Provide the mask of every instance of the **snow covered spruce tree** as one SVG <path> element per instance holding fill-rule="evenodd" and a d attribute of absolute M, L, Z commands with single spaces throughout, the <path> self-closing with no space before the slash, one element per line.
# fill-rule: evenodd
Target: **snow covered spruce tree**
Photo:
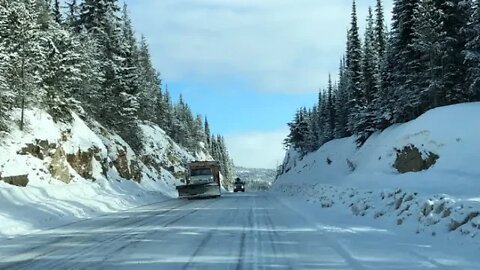
<path fill-rule="evenodd" d="M 390 63 L 388 63 L 390 76 L 390 87 L 389 94 L 394 101 L 390 102 L 393 106 L 393 115 L 392 123 L 404 122 L 412 118 L 415 114 L 414 108 L 410 105 L 410 101 L 414 98 L 412 95 L 414 86 L 410 76 L 418 71 L 413 69 L 410 65 L 417 57 L 413 47 L 413 41 L 414 11 L 419 1 L 417 0 L 395 0 L 394 5 L 392 23 L 392 30 L 390 34 L 390 45 L 389 59 Z"/>
<path fill-rule="evenodd" d="M 233 183 L 235 175 L 235 168 L 232 160 L 229 155 L 223 136 L 219 135 L 212 135 L 211 140 L 210 138 L 211 144 L 211 154 L 214 159 L 220 163 L 220 169 L 225 179 L 224 181 L 230 184 Z"/>
<path fill-rule="evenodd" d="M 80 43 L 71 33 L 63 29 L 59 22 L 61 16 L 51 12 L 51 7 L 45 3 L 39 5 L 40 19 L 40 33 L 42 37 L 42 41 L 41 45 L 44 52 L 43 69 L 40 75 L 41 78 L 40 87 L 44 92 L 42 96 L 42 105 L 53 117 L 55 121 L 64 120 L 69 121 L 71 116 L 69 112 L 72 103 L 76 103 L 72 100 L 73 94 L 72 90 L 78 85 L 82 83 L 81 64 Z M 56 1 L 54 8 L 58 8 Z"/>
<path fill-rule="evenodd" d="M 363 82 L 362 105 L 357 113 L 357 120 L 356 127 L 354 131 L 357 136 L 358 134 L 357 143 L 361 146 L 375 130 L 375 120 L 376 110 L 374 102 L 375 98 L 378 94 L 378 83 L 377 78 L 379 73 L 377 69 L 378 67 L 377 62 L 378 60 L 376 46 L 376 42 L 372 9 L 369 8 L 363 49 L 362 62 L 362 74 Z"/>
<path fill-rule="evenodd" d="M 2 43 L 0 41 L 0 131 L 8 131 L 7 122 L 9 107 L 12 103 L 12 93 L 8 87 L 7 81 L 3 74 L 7 71 L 8 65 L 9 60 L 7 55 L 3 53 L 5 49 L 4 48 Z"/>
<path fill-rule="evenodd" d="M 86 29 L 93 37 L 96 41 L 100 50 L 101 76 L 103 79 L 101 87 L 101 92 L 94 101 L 92 108 L 95 108 L 92 112 L 99 121 L 108 127 L 115 129 L 132 147 L 135 151 L 139 151 L 141 147 L 139 137 L 138 127 L 137 129 L 139 104 L 138 100 L 139 90 L 137 68 L 135 58 L 135 49 L 133 31 L 129 22 L 123 22 L 118 15 L 120 9 L 116 0 L 85 0 L 81 5 L 80 25 Z"/>
<path fill-rule="evenodd" d="M 466 89 L 471 100 L 480 100 L 480 1 L 474 0 L 473 13 L 470 19 L 470 23 L 468 25 L 465 29 L 465 33 L 468 37 L 464 52 L 467 66 L 467 82 Z"/>
<path fill-rule="evenodd" d="M 350 107 L 348 107 L 348 88 L 347 90 L 348 82 L 348 77 L 346 68 L 345 57 L 340 62 L 338 75 L 339 79 L 336 94 L 334 98 L 335 100 L 335 110 L 336 114 L 335 121 L 335 138 L 341 138 L 346 137 L 350 135 L 347 128 L 348 124 L 348 117 L 350 113 Z"/>
<path fill-rule="evenodd" d="M 41 99 L 42 92 L 38 85 L 42 79 L 41 76 L 44 66 L 44 51 L 42 47 L 42 41 L 39 23 L 40 19 L 38 10 L 37 1 L 33 0 L 17 1 L 9 1 L 3 0 L 1 3 L 2 8 L 0 22 L 0 41 L 4 48 L 3 52 L 8 58 L 8 64 L 4 73 L 7 87 L 13 96 L 12 104 L 9 106 L 20 108 L 21 114 L 19 126 L 22 131 L 24 127 L 24 111 L 30 104 Z"/>
<path fill-rule="evenodd" d="M 348 93 L 348 105 L 350 108 L 350 112 L 348 118 L 348 130 L 351 134 L 359 132 L 361 128 L 361 126 L 357 124 L 361 123 L 362 112 L 366 105 L 365 99 L 362 87 L 363 86 L 362 65 L 362 50 L 357 21 L 356 3 L 353 0 L 351 18 L 351 25 L 349 30 L 347 44 L 346 67 L 348 79 L 347 91 Z"/>

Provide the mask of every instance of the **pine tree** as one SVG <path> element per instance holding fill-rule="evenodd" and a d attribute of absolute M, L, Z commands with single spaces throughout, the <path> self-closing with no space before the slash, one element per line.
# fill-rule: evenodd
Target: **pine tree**
<path fill-rule="evenodd" d="M 77 3 L 77 0 L 70 0 L 66 2 L 67 8 L 67 15 L 65 20 L 65 24 L 71 31 L 75 33 L 79 33 L 81 31 L 80 24 L 80 8 Z"/>
<path fill-rule="evenodd" d="M 375 130 L 375 122 L 376 108 L 374 104 L 375 97 L 378 96 L 378 81 L 375 74 L 379 74 L 376 62 L 377 57 L 375 48 L 376 48 L 372 9 L 369 8 L 367 20 L 367 25 L 365 33 L 365 37 L 362 64 L 363 88 L 363 92 L 362 107 L 357 113 L 356 121 L 354 127 L 354 132 L 358 135 L 357 142 L 361 146 Z"/>
<path fill-rule="evenodd" d="M 357 21 L 356 4 L 354 0 L 352 6 L 351 23 L 347 43 L 347 59 L 346 63 L 348 79 L 348 83 L 347 90 L 349 98 L 348 101 L 348 105 L 351 111 L 348 117 L 348 128 L 349 132 L 353 133 L 357 131 L 356 125 L 359 120 L 360 114 L 365 105 L 364 96 L 362 88 L 363 83 L 362 66 L 362 51 Z"/>
<path fill-rule="evenodd" d="M 326 106 L 327 120 L 326 119 L 327 125 L 327 141 L 329 141 L 335 138 L 336 122 L 336 118 L 335 97 L 335 92 L 333 84 L 332 85 L 331 75 L 329 74 L 328 84 L 327 95 L 327 102 Z"/>
<path fill-rule="evenodd" d="M 205 117 L 204 123 L 204 127 L 206 139 L 207 150 L 211 150 L 211 133 L 209 123 L 207 117 Z"/>
<path fill-rule="evenodd" d="M 384 58 L 386 49 L 386 31 L 385 26 L 384 11 L 382 3 L 382 0 L 377 0 L 377 2 L 375 10 L 375 24 L 374 28 L 375 42 L 375 47 L 377 58 L 377 64 L 380 64 L 381 60 Z"/>
<path fill-rule="evenodd" d="M 413 41 L 414 9 L 420 0 L 395 0 L 394 5 L 392 23 L 392 28 L 389 49 L 390 49 L 388 62 L 390 86 L 389 93 L 394 102 L 393 115 L 392 123 L 404 122 L 412 118 L 415 114 L 414 108 L 410 106 L 410 92 L 413 86 L 413 82 L 409 80 L 409 75 L 418 72 L 408 65 L 417 58 L 412 47 Z"/>
<path fill-rule="evenodd" d="M 311 120 L 308 113 L 306 108 L 304 107 L 298 111 L 293 122 L 287 124 L 291 130 L 289 134 L 283 144 L 287 147 L 291 147 L 303 155 L 313 151 L 312 146 L 317 144 L 313 141 L 314 135 L 311 129 Z"/>
<path fill-rule="evenodd" d="M 440 106 L 469 101 L 468 93 L 465 89 L 467 88 L 466 81 L 467 66 L 465 64 L 465 56 L 463 53 L 470 36 L 464 30 L 469 24 L 473 9 L 473 3 L 469 0 L 453 0 L 442 2 L 442 6 L 445 31 L 446 36 L 442 43 L 442 64 L 444 68 L 443 77 L 443 83 L 445 86 L 445 95 L 444 102 L 440 101 Z"/>
<path fill-rule="evenodd" d="M 62 14 L 61 10 L 60 9 L 60 0 L 54 0 L 53 12 L 53 16 L 56 23 L 60 25 L 63 23 Z"/>
<path fill-rule="evenodd" d="M 5 49 L 3 52 L 9 56 L 9 64 L 5 74 L 8 86 L 13 91 L 15 106 L 21 108 L 20 130 L 24 129 L 24 111 L 29 104 L 40 99 L 42 92 L 37 86 L 41 80 L 40 75 L 43 69 L 44 65 L 43 61 L 44 57 L 44 52 L 41 43 L 42 39 L 40 33 L 40 17 L 35 0 L 27 0 L 19 2 L 9 2 L 3 3 L 3 11 L 0 28 L 1 41 Z"/>
<path fill-rule="evenodd" d="M 348 131 L 348 117 L 350 113 L 350 108 L 348 105 L 348 77 L 346 67 L 345 59 L 340 60 L 339 73 L 339 80 L 337 93 L 335 99 L 335 109 L 336 113 L 335 126 L 335 138 L 341 138 L 346 137 L 351 135 Z"/>
<path fill-rule="evenodd" d="M 409 65 L 416 68 L 417 72 L 409 75 L 412 82 L 412 89 L 409 90 L 409 101 L 414 108 L 419 111 L 414 115 L 417 115 L 430 106 L 438 106 L 444 87 L 442 84 L 442 75 L 443 71 L 442 60 L 442 41 L 445 37 L 443 13 L 437 1 L 431 0 L 420 0 L 414 12 L 414 20 L 413 31 L 414 37 L 412 47 L 415 51 L 418 57 L 410 61 Z"/>
<path fill-rule="evenodd" d="M 471 101 L 480 101 L 480 1 L 476 0 L 474 4 L 473 13 L 471 17 L 471 21 L 468 27 L 465 27 L 464 32 L 469 38 L 467 41 L 466 47 L 464 53 L 466 59 L 466 63 L 468 68 L 467 75 L 467 84 L 466 88 Z"/>
<path fill-rule="evenodd" d="M 363 92 L 364 99 L 363 103 L 368 107 L 372 102 L 377 91 L 377 82 L 375 78 L 375 74 L 379 74 L 376 68 L 375 41 L 375 35 L 373 23 L 373 17 L 372 10 L 373 9 L 369 8 L 367 21 L 367 25 L 365 33 L 362 67 L 364 94 Z"/>
<path fill-rule="evenodd" d="M 380 61 L 379 67 L 380 83 L 377 94 L 374 99 L 373 105 L 376 113 L 374 121 L 377 130 L 383 130 L 390 126 L 390 125 L 394 123 L 394 119 L 393 115 L 396 101 L 393 94 L 394 90 L 392 82 L 393 75 L 391 72 L 394 68 L 396 56 L 393 52 L 390 47 L 391 43 L 388 35 L 384 57 Z"/>
<path fill-rule="evenodd" d="M 81 5 L 81 14 L 80 19 L 81 25 L 91 33 L 95 39 L 102 53 L 100 60 L 102 64 L 102 75 L 103 79 L 102 91 L 96 103 L 102 104 L 96 118 L 105 125 L 116 130 L 132 147 L 135 151 L 139 151 L 141 147 L 139 143 L 139 134 L 137 126 L 138 120 L 138 111 L 139 107 L 138 98 L 139 87 L 137 83 L 136 60 L 133 32 L 130 28 L 128 17 L 125 12 L 123 20 L 117 16 L 120 10 L 116 0 L 85 0 Z"/>
<path fill-rule="evenodd" d="M 103 64 L 101 61 L 103 54 L 99 45 L 95 39 L 88 33 L 86 29 L 83 29 L 75 35 L 76 50 L 82 60 L 79 64 L 80 79 L 81 83 L 77 83 L 71 87 L 72 96 L 77 100 L 81 101 L 83 108 L 92 116 L 100 115 L 102 110 L 100 101 L 103 97 L 102 88 L 104 84 L 105 76 L 103 72 Z"/>
<path fill-rule="evenodd" d="M 8 131 L 7 121 L 8 117 L 8 111 L 9 106 L 13 103 L 13 94 L 8 87 L 7 79 L 3 75 L 8 69 L 8 65 L 9 59 L 8 55 L 3 53 L 5 50 L 3 43 L 0 42 L 0 132 L 4 131 Z M 5 11 L 0 6 L 0 14 L 4 14 Z M 0 19 L 3 19 L 3 16 L 0 15 Z"/>
<path fill-rule="evenodd" d="M 139 81 L 140 89 L 139 97 L 140 109 L 139 114 L 141 119 L 146 120 L 151 120 L 153 114 L 154 116 L 155 104 L 162 103 L 162 107 L 167 105 L 162 102 L 154 99 L 158 96 L 158 91 L 160 91 L 161 83 L 159 76 L 153 66 L 147 42 L 144 36 L 142 36 L 140 42 L 138 57 L 138 62 L 139 78 L 136 79 Z M 164 121 L 159 119 L 161 123 L 158 123 L 162 126 Z M 163 108 L 163 113 L 165 113 L 166 108 Z"/>

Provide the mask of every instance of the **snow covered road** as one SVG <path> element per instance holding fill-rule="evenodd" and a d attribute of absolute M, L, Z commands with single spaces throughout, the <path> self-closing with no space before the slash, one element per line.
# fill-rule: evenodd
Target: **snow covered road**
<path fill-rule="evenodd" d="M 418 236 L 405 232 L 393 230 L 387 225 L 318 207 L 292 198 L 277 197 L 274 193 L 246 193 L 242 194 L 228 194 L 218 199 L 204 200 L 171 200 L 75 223 L 39 233 L 14 238 L 0 242 L 0 269 L 222 269 L 437 269 L 478 269 L 480 245 L 463 243 L 460 248 L 446 238 Z"/>

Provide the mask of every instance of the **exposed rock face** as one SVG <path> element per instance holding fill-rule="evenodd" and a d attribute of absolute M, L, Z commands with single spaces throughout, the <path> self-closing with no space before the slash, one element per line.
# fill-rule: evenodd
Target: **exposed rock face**
<path fill-rule="evenodd" d="M 93 168 L 92 163 L 94 155 L 95 150 L 93 149 L 88 149 L 86 152 L 79 150 L 74 154 L 67 154 L 66 159 L 67 161 L 74 170 L 82 177 L 86 179 L 89 179 L 94 180 L 93 175 Z"/>
<path fill-rule="evenodd" d="M 29 181 L 28 176 L 29 175 L 22 175 L 12 176 L 2 177 L 0 174 L 0 181 L 2 181 L 11 185 L 22 187 L 26 187 Z"/>
<path fill-rule="evenodd" d="M 40 140 L 36 139 L 35 143 L 30 143 L 17 152 L 17 154 L 22 155 L 29 155 L 33 156 L 42 160 L 47 156 L 51 156 L 52 155 L 52 151 L 57 148 L 57 147 L 56 143 L 50 143 L 46 140 Z"/>
<path fill-rule="evenodd" d="M 113 164 L 121 177 L 129 180 L 133 180 L 139 182 L 141 181 L 142 177 L 142 171 L 140 167 L 140 163 L 136 160 L 130 160 L 130 163 L 127 155 L 127 151 L 126 147 L 122 147 L 121 149 L 117 149 L 117 156 L 116 160 L 113 161 Z"/>
<path fill-rule="evenodd" d="M 122 149 L 118 149 L 117 159 L 113 161 L 113 164 L 121 177 L 126 179 L 130 179 L 132 178 L 130 172 L 126 150 Z"/>
<path fill-rule="evenodd" d="M 140 167 L 140 165 L 137 160 L 132 160 L 130 165 L 130 169 L 133 181 L 140 182 L 142 178 L 142 171 Z"/>
<path fill-rule="evenodd" d="M 427 158 L 423 160 L 422 153 L 415 146 L 409 145 L 400 150 L 397 149 L 397 156 L 395 162 L 393 166 L 401 173 L 413 172 L 417 172 L 429 169 L 429 168 L 435 164 L 439 157 L 439 156 L 431 152 L 427 152 Z"/>
<path fill-rule="evenodd" d="M 49 165 L 49 170 L 53 177 L 63 182 L 69 184 L 72 178 L 70 174 L 67 161 L 66 162 L 66 157 L 65 152 L 62 147 L 58 147 L 53 156 L 52 155 L 52 160 L 50 166 Z"/>

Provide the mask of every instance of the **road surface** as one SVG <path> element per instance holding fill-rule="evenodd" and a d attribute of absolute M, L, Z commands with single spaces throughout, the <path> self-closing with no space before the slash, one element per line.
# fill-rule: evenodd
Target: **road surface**
<path fill-rule="evenodd" d="M 319 207 L 263 193 L 229 194 L 218 199 L 200 200 L 171 200 L 75 223 L 46 231 L 2 241 L 0 248 L 0 269 L 204 269 L 414 269 L 478 269 L 476 263 L 464 258 L 461 252 L 447 252 L 445 248 L 432 246 L 433 243 L 408 240 L 403 236 L 384 229 L 359 225 L 341 225 L 341 220 L 355 219 L 353 216 L 330 219 L 331 215 L 322 216 L 323 210 Z"/>

